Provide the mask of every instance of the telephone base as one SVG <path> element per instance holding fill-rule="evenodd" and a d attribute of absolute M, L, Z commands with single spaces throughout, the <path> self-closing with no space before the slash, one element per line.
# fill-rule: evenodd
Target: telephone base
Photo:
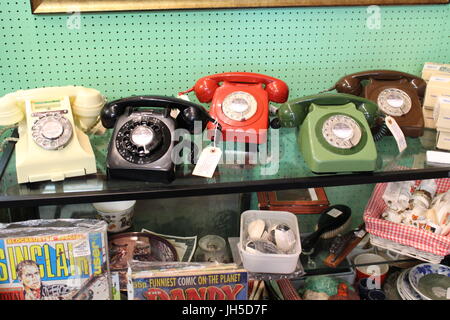
<path fill-rule="evenodd" d="M 319 105 L 314 105 L 301 127 L 298 139 L 299 148 L 306 164 L 312 172 L 318 173 L 340 173 L 363 172 L 370 172 L 376 170 L 377 160 L 377 152 L 369 126 L 362 112 L 356 110 L 355 105 L 350 104 L 339 106 L 339 113 L 333 113 L 329 111 L 330 106 L 323 107 Z M 323 123 L 333 115 L 337 115 L 349 117 L 355 121 L 362 132 L 362 136 L 361 140 L 357 145 L 350 149 L 340 149 L 331 145 L 323 137 L 322 129 Z"/>
<path fill-rule="evenodd" d="M 222 129 L 220 139 L 222 142 L 235 143 L 240 143 L 252 145 L 257 145 L 267 143 L 267 129 L 243 129 L 227 128 L 226 124 L 222 124 Z M 215 133 L 216 131 L 212 124 L 208 123 L 208 127 L 207 136 L 211 141 L 215 141 Z"/>
<path fill-rule="evenodd" d="M 152 182 L 171 183 L 175 178 L 175 173 L 173 169 L 168 171 L 154 170 L 132 169 L 113 169 L 107 168 L 107 175 L 108 179 L 113 178 L 129 180 L 137 180 L 141 181 Z"/>

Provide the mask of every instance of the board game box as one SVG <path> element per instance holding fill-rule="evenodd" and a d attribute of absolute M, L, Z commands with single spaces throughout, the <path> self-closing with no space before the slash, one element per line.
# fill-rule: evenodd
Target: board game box
<path fill-rule="evenodd" d="M 111 296 L 111 284 L 109 276 L 107 241 L 107 224 L 102 220 L 79 219 L 53 219 L 51 220 L 32 220 L 8 224 L 0 224 L 0 300 L 109 300 Z"/>

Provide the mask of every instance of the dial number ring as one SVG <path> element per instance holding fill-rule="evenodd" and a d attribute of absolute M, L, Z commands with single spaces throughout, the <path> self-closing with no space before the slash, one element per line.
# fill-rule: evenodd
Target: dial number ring
<path fill-rule="evenodd" d="M 59 113 L 49 113 L 43 115 L 37 120 L 36 120 L 31 129 L 31 134 L 34 141 L 37 145 L 47 150 L 56 150 L 64 148 L 68 144 L 71 139 L 73 134 L 73 130 L 71 122 L 64 116 Z"/>
<path fill-rule="evenodd" d="M 239 121 L 245 121 L 249 119 L 254 116 L 257 111 L 257 102 L 255 98 L 250 94 L 246 92 L 240 91 L 236 91 L 226 96 L 222 103 L 222 111 L 226 117 L 232 120 Z"/>
<path fill-rule="evenodd" d="M 348 116 L 344 115 L 335 115 L 328 118 L 324 123 L 322 127 L 322 134 L 326 142 L 335 147 L 341 149 L 350 149 L 356 146 L 360 141 L 362 137 L 362 133 L 361 129 L 359 125 L 355 120 Z"/>
<path fill-rule="evenodd" d="M 145 118 L 147 119 L 133 120 L 127 121 L 118 131 L 115 141 L 116 149 L 123 159 L 131 163 L 137 164 L 141 165 L 151 163 L 159 159 L 168 149 L 170 145 L 171 137 L 170 131 L 164 123 L 158 119 L 154 118 Z M 138 137 L 137 135 L 144 135 L 147 134 L 151 134 L 147 137 L 142 136 Z"/>
<path fill-rule="evenodd" d="M 379 95 L 377 99 L 377 103 L 382 112 L 390 116 L 401 116 L 408 113 L 411 109 L 412 105 L 411 99 L 407 93 L 402 90 L 395 88 L 391 88 L 383 90 Z"/>

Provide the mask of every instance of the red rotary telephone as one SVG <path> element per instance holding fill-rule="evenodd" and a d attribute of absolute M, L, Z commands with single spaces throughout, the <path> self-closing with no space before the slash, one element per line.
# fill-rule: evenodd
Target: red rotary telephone
<path fill-rule="evenodd" d="M 233 73 L 224 73 L 206 76 L 198 80 L 194 87 L 182 93 L 194 91 L 199 101 L 203 103 L 207 103 L 212 101 L 209 112 L 211 117 L 215 119 L 220 125 L 224 141 L 234 141 L 246 143 L 257 143 L 259 144 L 267 142 L 267 131 L 269 123 L 269 101 L 277 103 L 282 103 L 286 101 L 288 97 L 289 91 L 287 84 L 279 79 L 256 73 L 237 72 Z M 215 123 L 210 123 L 207 125 L 208 131 L 208 135 L 212 140 L 215 135 L 216 127 Z"/>

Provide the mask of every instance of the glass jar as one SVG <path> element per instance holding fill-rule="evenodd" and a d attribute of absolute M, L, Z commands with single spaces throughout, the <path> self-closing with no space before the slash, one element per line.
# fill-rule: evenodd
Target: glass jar
<path fill-rule="evenodd" d="M 194 261 L 199 262 L 209 262 L 228 263 L 229 261 L 227 251 L 227 247 L 225 239 L 219 236 L 215 235 L 206 235 L 199 240 L 198 246 L 194 256 Z"/>

